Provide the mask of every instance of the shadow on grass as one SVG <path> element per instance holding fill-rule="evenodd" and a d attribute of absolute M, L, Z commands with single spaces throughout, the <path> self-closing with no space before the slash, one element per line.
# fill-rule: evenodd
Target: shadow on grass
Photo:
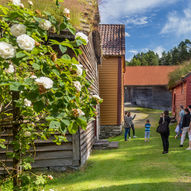
<path fill-rule="evenodd" d="M 87 189 L 82 191 L 190 191 L 191 189 L 191 183 L 173 182 L 160 182 L 158 183 L 153 183 L 129 184 L 118 186 L 113 186 L 105 187 L 103 186 L 99 188 L 95 189 Z"/>

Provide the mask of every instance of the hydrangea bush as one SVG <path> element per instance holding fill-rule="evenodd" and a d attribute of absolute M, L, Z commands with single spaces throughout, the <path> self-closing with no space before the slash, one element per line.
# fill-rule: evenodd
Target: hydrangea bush
<path fill-rule="evenodd" d="M 64 23 L 59 23 L 53 16 L 48 13 L 41 13 L 32 9 L 33 2 L 29 0 L 30 9 L 25 8 L 20 0 L 14 0 L 6 7 L 0 6 L 0 100 L 0 109 L 1 119 L 12 116 L 11 108 L 16 109 L 17 118 L 10 123 L 19 126 L 15 135 L 13 131 L 14 140 L 11 142 L 14 152 L 8 155 L 18 161 L 23 170 L 18 172 L 12 178 L 12 172 L 7 169 L 8 179 L 16 180 L 16 184 L 14 184 L 14 190 L 28 190 L 31 188 L 30 181 L 36 191 L 49 179 L 43 175 L 38 176 L 34 175 L 30 172 L 32 159 L 32 155 L 26 154 L 32 145 L 34 146 L 34 140 L 39 139 L 47 140 L 50 135 L 54 134 L 54 141 L 58 144 L 66 140 L 66 133 L 68 132 L 72 134 L 76 133 L 79 127 L 85 129 L 89 121 L 95 118 L 96 114 L 95 106 L 101 102 L 99 95 L 91 95 L 89 90 L 91 85 L 86 79 L 86 73 L 82 65 L 79 64 L 77 58 L 81 52 L 79 47 L 88 43 L 88 37 L 80 32 L 76 33 L 69 22 L 69 9 L 63 13 Z M 62 42 L 50 39 L 50 33 L 59 33 L 62 29 L 67 29 L 76 36 L 74 41 L 65 40 Z M 57 53 L 53 50 L 53 45 L 58 46 L 63 55 L 58 58 Z M 75 57 L 71 57 L 67 53 L 68 48 L 74 51 Z M 5 149 L 4 140 L 0 138 L 0 146 Z"/>

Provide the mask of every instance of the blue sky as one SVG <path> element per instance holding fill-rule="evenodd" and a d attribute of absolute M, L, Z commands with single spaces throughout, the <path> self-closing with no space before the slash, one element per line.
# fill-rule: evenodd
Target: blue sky
<path fill-rule="evenodd" d="M 106 24 L 126 24 L 126 59 L 129 60 L 133 57 L 133 55 L 139 52 L 145 52 L 149 50 L 152 50 L 159 54 L 159 57 L 163 51 L 167 51 L 174 47 L 178 45 L 179 42 L 186 39 L 186 38 L 191 39 L 191 0 L 101 0 L 100 7 L 101 23 Z"/>

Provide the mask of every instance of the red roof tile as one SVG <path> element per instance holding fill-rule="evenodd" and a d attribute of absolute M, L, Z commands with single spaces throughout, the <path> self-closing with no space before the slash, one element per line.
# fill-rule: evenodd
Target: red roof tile
<path fill-rule="evenodd" d="M 103 55 L 114 55 L 112 56 L 119 55 L 125 55 L 125 25 L 111 24 L 101 24 L 100 23 L 99 28 L 101 39 L 101 43 L 102 51 Z"/>
<path fill-rule="evenodd" d="M 178 66 L 127 66 L 126 69 L 126 71 L 124 75 L 124 85 L 129 86 L 145 86 L 162 85 L 167 85 L 169 80 L 168 77 L 169 73 L 175 70 Z"/>

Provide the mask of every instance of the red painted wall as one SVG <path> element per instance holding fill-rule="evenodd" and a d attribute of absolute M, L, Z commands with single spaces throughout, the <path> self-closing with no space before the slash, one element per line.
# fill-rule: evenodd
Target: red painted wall
<path fill-rule="evenodd" d="M 178 114 L 180 110 L 180 105 L 183 105 L 184 107 L 188 107 L 186 106 L 191 105 L 191 75 L 187 77 L 184 82 L 183 82 L 177 86 L 172 90 L 172 109 L 173 115 L 176 115 L 177 120 L 178 118 Z"/>

